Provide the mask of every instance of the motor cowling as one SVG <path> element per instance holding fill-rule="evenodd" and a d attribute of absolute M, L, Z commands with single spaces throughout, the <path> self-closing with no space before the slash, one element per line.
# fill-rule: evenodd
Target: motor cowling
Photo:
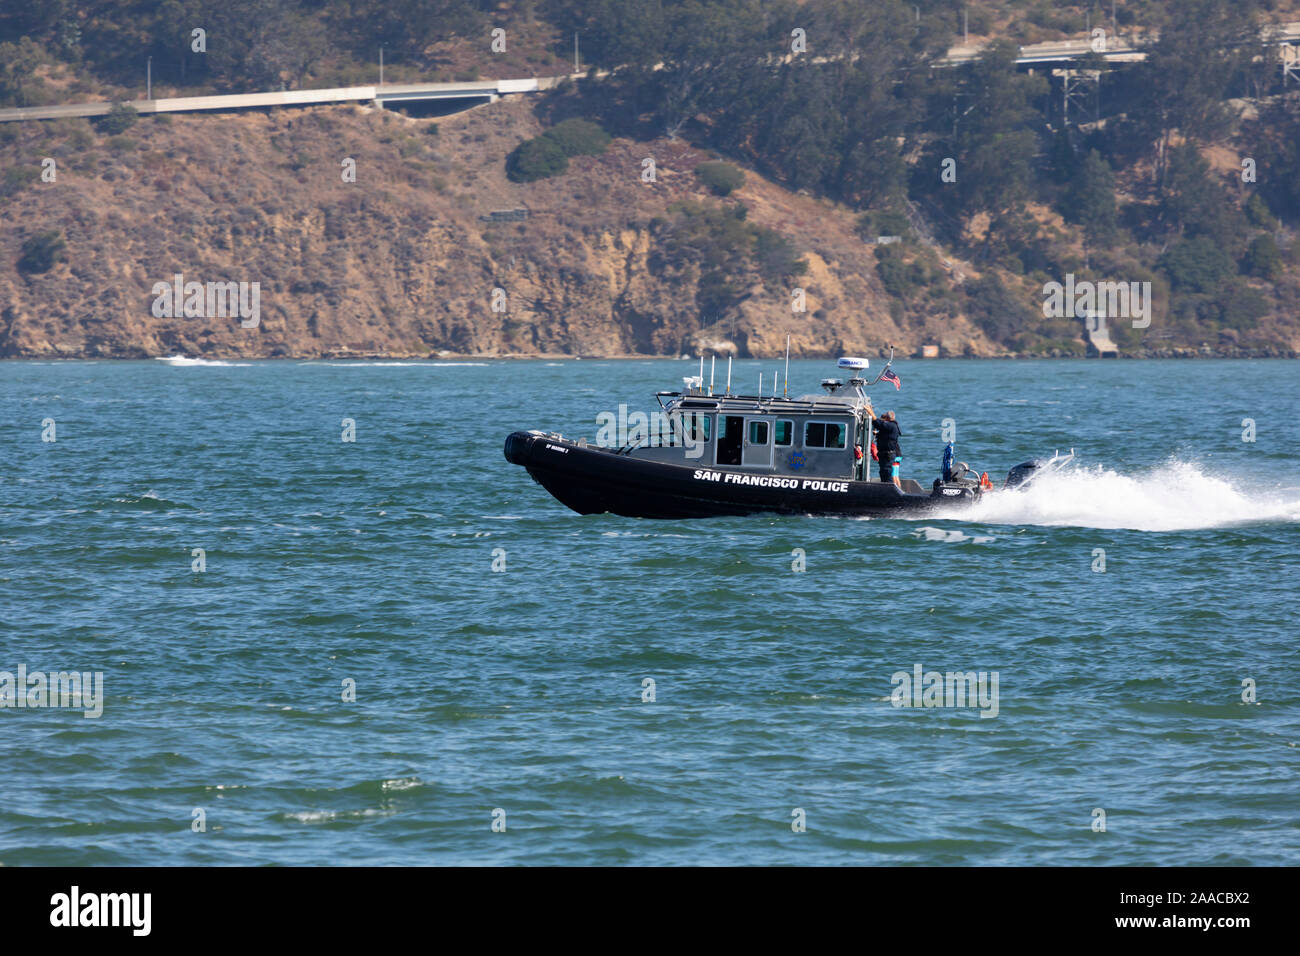
<path fill-rule="evenodd" d="M 1033 459 L 1019 464 L 1011 468 L 1007 476 L 1005 487 L 1013 488 L 1023 484 L 1031 478 L 1044 463 L 1042 459 Z"/>

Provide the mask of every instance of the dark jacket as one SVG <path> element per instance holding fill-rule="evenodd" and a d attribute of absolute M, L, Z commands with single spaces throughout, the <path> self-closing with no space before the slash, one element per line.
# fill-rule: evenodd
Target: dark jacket
<path fill-rule="evenodd" d="M 892 422 L 881 418 L 874 419 L 875 437 L 878 451 L 882 456 L 887 454 L 891 457 L 898 457 L 900 453 L 899 439 L 901 435 L 901 430 L 896 422 Z"/>

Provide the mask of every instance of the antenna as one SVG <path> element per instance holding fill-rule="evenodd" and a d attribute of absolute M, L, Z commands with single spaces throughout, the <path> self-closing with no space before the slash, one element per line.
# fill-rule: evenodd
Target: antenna
<path fill-rule="evenodd" d="M 774 372 L 773 385 L 773 394 L 772 398 L 775 399 L 776 395 L 777 388 L 779 384 L 780 375 L 778 370 L 778 372 Z"/>
<path fill-rule="evenodd" d="M 709 395 L 713 395 L 714 383 L 714 376 L 716 361 L 716 354 L 711 357 L 710 370 L 710 376 Z"/>
<path fill-rule="evenodd" d="M 702 391 L 703 375 L 703 358 L 702 353 L 699 358 L 699 373 L 698 377 L 700 390 Z"/>
<path fill-rule="evenodd" d="M 785 357 L 785 387 L 782 396 L 788 398 L 788 379 L 789 361 L 790 339 L 790 335 L 788 332 L 787 337 L 787 343 Z"/>
<path fill-rule="evenodd" d="M 761 400 L 763 388 L 762 385 L 763 377 L 761 369 L 759 375 L 759 380 L 758 395 Z"/>
<path fill-rule="evenodd" d="M 726 395 L 730 394 L 731 375 L 732 365 L 732 357 L 729 353 L 728 359 L 727 378 Z"/>

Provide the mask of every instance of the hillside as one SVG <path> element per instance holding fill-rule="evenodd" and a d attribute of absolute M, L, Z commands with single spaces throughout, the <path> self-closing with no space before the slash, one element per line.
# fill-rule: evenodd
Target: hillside
<path fill-rule="evenodd" d="M 796 354 L 893 343 L 910 348 L 937 341 L 954 353 L 994 351 L 984 336 L 962 320 L 898 327 L 874 271 L 873 250 L 854 233 L 854 214 L 823 200 L 793 194 L 750 173 L 743 188 L 724 200 L 709 195 L 691 171 L 709 155 L 680 143 L 615 140 L 603 156 L 577 158 L 565 175 L 522 185 L 506 179 L 503 159 L 512 147 L 541 129 L 530 102 L 517 99 L 434 121 L 352 106 L 236 115 L 143 118 L 119 137 L 97 134 L 83 120 L 27 125 L 1 151 L 5 165 L 37 169 L 46 155 L 58 162 L 56 183 L 31 182 L 2 201 L 9 228 L 0 237 L 0 349 L 4 356 L 408 356 L 444 352 L 482 354 L 677 354 L 706 347 L 774 355 L 791 333 Z M 777 228 L 807 261 L 807 276 L 777 284 L 744 274 L 737 307 L 722 321 L 704 324 L 696 301 L 699 267 L 663 261 L 665 228 L 682 199 L 721 209 L 745 205 L 749 224 Z M 260 326 L 245 330 L 235 319 L 155 318 L 151 288 L 178 273 L 186 280 L 260 282 Z M 54 225 L 65 236 L 65 258 L 45 274 L 27 275 L 15 267 L 24 239 Z M 531 210 L 526 222 L 487 223 L 479 216 L 513 207 Z M 642 158 L 656 158 L 657 183 L 641 182 Z M 806 289 L 806 312 L 792 312 L 791 288 Z M 343 183 L 340 163 L 356 159 L 356 183 Z M 493 312 L 493 290 L 504 289 L 507 312 Z"/>
<path fill-rule="evenodd" d="M 1122 308 L 1108 317 L 1107 333 L 1124 356 L 1300 354 L 1300 70 L 1277 69 L 1294 47 L 1263 42 L 1278 23 L 1300 16 L 1296 0 L 1131 0 L 1110 6 L 1025 0 L 665 0 L 651 5 L 584 0 L 322 0 L 197 0 L 178 6 L 142 0 L 107 5 L 72 0 L 0 11 L 0 108 L 139 96 L 140 63 L 150 62 L 155 96 L 375 83 L 381 49 L 389 83 L 552 74 L 568 70 L 576 34 L 588 76 L 548 92 L 434 120 L 351 106 L 260 112 L 0 123 L 0 355 L 198 355 L 661 354 L 715 350 L 761 355 L 783 350 L 787 333 L 802 354 L 898 346 L 950 355 L 1082 355 L 1086 349 L 1082 316 L 1048 314 L 1048 290 L 1077 282 L 1140 290 L 1150 307 L 1145 329 Z M 155 294 L 176 276 L 195 283 L 257 283 L 259 322 L 169 317 Z M 1017 62 L 1018 43 L 1083 39 L 1091 28 L 1141 39 L 1141 61 L 1107 60 L 1095 53 L 1042 68 Z M 938 68 L 952 44 L 968 41 L 982 52 L 963 66 Z M 190 25 L 205 22 L 210 47 L 194 53 Z M 527 218 L 484 219 L 502 210 L 527 210 Z M 355 182 L 341 178 L 343 160 L 355 161 Z"/>

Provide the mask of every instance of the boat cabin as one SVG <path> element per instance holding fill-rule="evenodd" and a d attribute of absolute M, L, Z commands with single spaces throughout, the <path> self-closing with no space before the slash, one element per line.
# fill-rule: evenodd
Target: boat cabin
<path fill-rule="evenodd" d="M 847 385 L 837 379 L 822 380 L 823 395 L 805 395 L 795 398 L 780 396 L 709 394 L 699 377 L 688 379 L 684 391 L 660 392 L 656 395 L 664 412 L 648 436 L 640 435 L 618 452 L 637 458 L 681 465 L 763 475 L 867 481 L 876 480 L 869 451 L 872 431 L 863 379 L 851 378 Z M 916 494 L 924 492 L 916 481 L 903 479 L 903 491 Z"/>

